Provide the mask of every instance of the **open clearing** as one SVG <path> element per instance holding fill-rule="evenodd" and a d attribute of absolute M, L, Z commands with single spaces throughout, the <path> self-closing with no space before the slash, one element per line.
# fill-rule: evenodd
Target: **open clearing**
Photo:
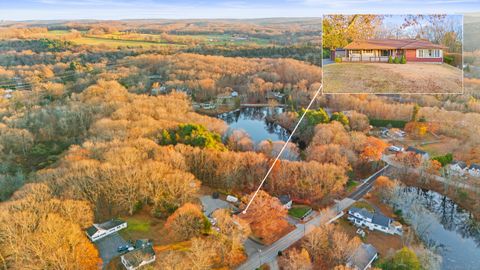
<path fill-rule="evenodd" d="M 324 66 L 324 92 L 327 93 L 425 93 L 462 93 L 462 71 L 452 66 L 445 64 L 412 63 L 402 64 L 374 63 L 335 63 Z"/>

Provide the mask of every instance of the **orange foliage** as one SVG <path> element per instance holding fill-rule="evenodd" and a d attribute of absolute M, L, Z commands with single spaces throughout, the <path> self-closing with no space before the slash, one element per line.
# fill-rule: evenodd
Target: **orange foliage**
<path fill-rule="evenodd" d="M 380 160 L 383 152 L 386 148 L 388 146 L 384 141 L 374 137 L 367 137 L 367 138 L 363 152 L 360 155 L 361 158 L 365 160 Z"/>

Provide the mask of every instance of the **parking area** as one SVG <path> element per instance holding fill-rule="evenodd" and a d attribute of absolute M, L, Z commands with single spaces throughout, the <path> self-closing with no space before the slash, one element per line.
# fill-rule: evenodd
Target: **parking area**
<path fill-rule="evenodd" d="M 121 237 L 118 233 L 114 233 L 96 241 L 95 244 L 96 245 L 98 249 L 103 262 L 103 267 L 104 269 L 113 258 L 118 256 L 122 254 L 116 251 L 119 246 L 127 244 L 128 242 Z"/>
<path fill-rule="evenodd" d="M 211 197 L 213 196 L 207 195 L 200 197 L 201 202 L 203 207 L 203 210 L 206 216 L 208 216 L 216 210 L 219 209 L 228 209 L 232 210 L 236 208 L 233 205 L 226 201 L 221 199 L 215 199 Z"/>

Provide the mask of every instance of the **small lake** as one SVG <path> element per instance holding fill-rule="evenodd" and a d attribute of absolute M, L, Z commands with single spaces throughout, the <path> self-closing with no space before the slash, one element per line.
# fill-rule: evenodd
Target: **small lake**
<path fill-rule="evenodd" d="M 285 111 L 285 108 L 279 107 L 242 107 L 240 109 L 218 115 L 218 118 L 222 119 L 228 124 L 230 129 L 238 129 L 243 130 L 249 134 L 254 143 L 258 143 L 264 140 L 280 141 L 287 141 L 289 134 L 287 130 L 276 124 L 272 123 L 267 120 L 268 116 L 279 114 Z"/>
<path fill-rule="evenodd" d="M 433 218 L 429 220 L 427 231 L 424 235 L 423 240 L 428 243 L 438 247 L 443 258 L 442 265 L 442 269 L 449 270 L 467 270 L 480 269 L 480 222 L 474 220 L 473 216 L 467 211 L 463 209 L 450 199 L 436 192 L 413 187 L 407 187 L 403 190 L 408 193 L 414 193 L 418 195 L 414 203 L 418 203 L 425 207 L 431 213 Z"/>

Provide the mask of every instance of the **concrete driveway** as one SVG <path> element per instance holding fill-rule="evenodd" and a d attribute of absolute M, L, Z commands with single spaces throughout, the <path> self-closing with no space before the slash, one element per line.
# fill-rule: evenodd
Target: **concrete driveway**
<path fill-rule="evenodd" d="M 118 233 L 114 233 L 94 242 L 98 249 L 103 262 L 103 268 L 105 268 L 112 259 L 120 255 L 122 254 L 117 252 L 117 248 L 120 246 L 129 243 L 121 237 Z"/>
<path fill-rule="evenodd" d="M 226 201 L 219 199 L 215 199 L 211 197 L 213 196 L 207 195 L 200 197 L 200 198 L 203 208 L 205 215 L 208 216 L 216 210 L 219 209 L 227 209 L 231 210 L 236 208 L 233 205 Z"/>

